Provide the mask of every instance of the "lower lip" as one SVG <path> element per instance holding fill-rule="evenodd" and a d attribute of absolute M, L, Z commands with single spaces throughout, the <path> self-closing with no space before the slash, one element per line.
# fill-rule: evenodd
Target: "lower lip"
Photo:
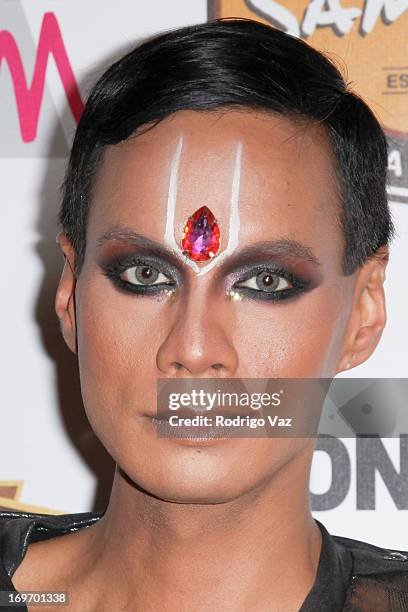
<path fill-rule="evenodd" d="M 165 420 L 160 421 L 153 417 L 147 417 L 158 435 L 159 428 L 163 434 L 158 436 L 160 437 L 173 440 L 180 444 L 188 446 L 211 446 L 226 442 L 235 436 L 227 435 L 224 437 L 218 435 L 216 436 L 211 435 L 207 432 L 198 433 L 194 437 L 191 433 L 177 437 L 174 433 L 174 427 L 167 425 Z M 183 431 L 183 428 L 178 428 L 178 431 Z"/>

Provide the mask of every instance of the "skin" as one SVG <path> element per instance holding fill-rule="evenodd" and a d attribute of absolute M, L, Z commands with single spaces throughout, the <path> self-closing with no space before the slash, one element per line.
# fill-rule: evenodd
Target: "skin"
<path fill-rule="evenodd" d="M 305 438 L 230 438 L 210 445 L 157 437 L 149 417 L 155 413 L 156 378 L 328 377 L 364 362 L 376 348 L 386 321 L 383 285 L 388 252 L 383 248 L 352 276 L 343 276 L 341 266 L 345 243 L 338 223 L 339 205 L 332 155 L 323 128 L 301 125 L 280 117 L 239 110 L 218 113 L 178 112 L 142 136 L 108 148 L 94 183 L 84 265 L 77 279 L 73 272 L 75 254 L 65 234 L 57 236 L 66 260 L 56 297 L 56 310 L 67 346 L 78 355 L 84 404 L 91 425 L 117 464 L 112 493 L 104 518 L 88 529 L 32 545 L 13 578 L 16 588 L 69 590 L 72 610 L 182 610 L 279 611 L 298 610 L 313 584 L 320 553 L 320 533 L 310 514 L 308 485 L 314 440 Z M 186 217 L 206 203 L 219 221 L 224 248 L 228 241 L 231 184 L 237 143 L 243 144 L 239 200 L 240 228 L 238 249 L 202 276 L 183 262 L 182 254 L 175 255 L 174 269 L 178 276 L 176 290 L 141 296 L 121 291 L 101 269 L 112 257 L 137 247 L 118 239 L 105 240 L 99 249 L 100 238 L 118 226 L 141 234 L 165 248 L 164 238 L 171 158 L 182 134 L 184 146 L 179 169 L 174 235 L 178 240 Z M 258 254 L 250 263 L 284 264 L 309 279 L 313 288 L 288 299 L 274 302 L 244 295 L 231 299 L 243 274 L 236 258 L 242 249 L 264 241 L 294 240 L 308 248 L 319 265 L 293 255 Z M 149 249 L 137 248 L 138 253 L 149 254 Z"/>
<path fill-rule="evenodd" d="M 242 142 L 238 142 L 235 148 L 230 191 L 230 201 L 229 212 L 228 227 L 223 230 L 228 232 L 228 242 L 226 247 L 211 260 L 197 263 L 193 258 L 187 257 L 183 257 L 183 263 L 190 266 L 198 275 L 204 274 L 217 265 L 237 248 L 239 242 L 238 238 L 240 225 L 239 206 L 240 179 L 241 175 Z M 175 153 L 171 160 L 169 184 L 167 201 L 166 222 L 166 227 L 164 237 L 164 241 L 168 247 L 179 255 L 183 250 L 180 242 L 177 241 L 175 235 L 174 218 L 177 201 L 178 183 L 180 160 L 183 149 L 183 137 L 181 136 L 178 141 Z"/>

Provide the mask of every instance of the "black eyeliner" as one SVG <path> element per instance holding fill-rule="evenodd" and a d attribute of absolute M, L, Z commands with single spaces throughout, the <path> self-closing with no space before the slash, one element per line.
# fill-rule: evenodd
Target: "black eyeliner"
<path fill-rule="evenodd" d="M 263 272 L 269 272 L 274 275 L 279 276 L 290 283 L 291 287 L 284 289 L 269 292 L 255 289 L 248 287 L 239 287 L 234 285 L 231 289 L 251 299 L 275 302 L 293 298 L 314 288 L 317 284 L 308 279 L 302 278 L 284 267 L 273 264 L 268 264 L 264 263 L 256 266 L 248 267 L 244 273 L 244 277 L 240 276 L 236 282 L 241 283 Z"/>
<path fill-rule="evenodd" d="M 130 252 L 100 262 L 100 266 L 104 275 L 121 291 L 128 294 L 141 295 L 158 295 L 166 289 L 174 288 L 183 277 L 178 270 L 153 254 L 146 254 Z M 230 288 L 251 299 L 275 302 L 293 298 L 314 288 L 318 283 L 301 277 L 282 265 L 264 263 L 256 265 L 250 263 L 242 270 L 233 273 L 237 283 L 244 282 L 262 272 L 268 272 L 281 277 L 290 283 L 291 287 L 276 291 L 265 291 L 248 287 L 239 287 L 234 285 Z M 172 282 L 153 284 L 134 284 L 119 277 L 130 268 L 136 266 L 142 266 L 151 267 L 170 278 Z"/>
<path fill-rule="evenodd" d="M 103 261 L 99 264 L 104 275 L 121 291 L 138 295 L 156 295 L 161 292 L 165 288 L 175 288 L 176 282 L 159 283 L 150 285 L 136 284 L 123 280 L 120 276 L 130 268 L 137 266 L 151 267 L 159 272 L 164 274 L 172 279 L 179 276 L 172 267 L 153 255 L 147 255 L 135 253 L 131 253 L 118 256 L 108 261 Z"/>
<path fill-rule="evenodd" d="M 238 292 L 251 299 L 256 300 L 260 300 L 274 302 L 291 299 L 296 297 L 301 294 L 306 292 L 308 289 L 294 287 L 277 291 L 266 292 L 260 289 L 258 290 L 247 287 L 237 287 L 233 289 L 234 292 Z"/>

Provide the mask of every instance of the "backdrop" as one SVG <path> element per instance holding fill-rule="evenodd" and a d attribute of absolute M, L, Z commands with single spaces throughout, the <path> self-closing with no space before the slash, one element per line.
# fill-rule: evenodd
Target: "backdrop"
<path fill-rule="evenodd" d="M 366 364 L 347 373 L 353 377 L 407 377 L 408 365 L 406 357 L 408 297 L 406 278 L 408 251 L 408 106 L 408 0 L 223 0 L 207 3 L 203 0 L 118 0 L 114 3 L 98 0 L 0 0 L 0 145 L 1 239 L 3 263 L 1 374 L 2 396 L 0 442 L 0 507 L 59 513 L 105 509 L 113 472 L 112 463 L 91 432 L 83 412 L 76 361 L 63 342 L 54 310 L 54 293 L 63 262 L 55 241 L 59 191 L 72 137 L 89 86 L 106 66 L 137 42 L 154 33 L 220 16 L 245 16 L 269 23 L 304 39 L 330 54 L 347 74 L 347 78 L 372 107 L 386 128 L 390 141 L 389 172 L 389 198 L 397 231 L 386 281 L 389 321 L 379 348 Z M 313 514 L 332 532 L 396 548 L 408 549 L 408 446 L 405 439 L 386 438 L 377 440 L 332 439 L 315 452 L 311 481 Z"/>

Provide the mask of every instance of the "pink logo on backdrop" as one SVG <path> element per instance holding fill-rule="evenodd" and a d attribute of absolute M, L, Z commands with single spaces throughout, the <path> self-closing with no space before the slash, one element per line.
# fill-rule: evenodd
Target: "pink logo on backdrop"
<path fill-rule="evenodd" d="M 39 116 L 43 99 L 46 73 L 49 56 L 53 56 L 66 96 L 68 104 L 74 118 L 78 122 L 84 107 L 76 80 L 67 54 L 59 25 L 54 13 L 50 12 L 44 14 L 37 49 L 31 85 L 28 85 L 19 49 L 13 35 L 7 30 L 0 31 L 0 68 L 4 59 L 7 63 L 12 79 L 22 140 L 26 144 L 36 139 Z"/>

